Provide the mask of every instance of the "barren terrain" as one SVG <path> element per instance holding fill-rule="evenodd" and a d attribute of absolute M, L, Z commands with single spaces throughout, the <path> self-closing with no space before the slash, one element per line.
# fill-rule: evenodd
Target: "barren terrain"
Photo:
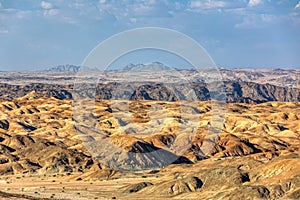
<path fill-rule="evenodd" d="M 71 65 L 64 65 L 51 68 L 45 71 L 29 71 L 7 72 L 0 72 L 0 82 L 3 83 L 21 85 L 35 83 L 59 84 L 64 85 L 73 84 L 76 79 L 77 82 L 86 81 L 92 82 L 89 78 L 97 76 L 98 79 L 102 81 L 122 82 L 134 79 L 138 73 L 141 80 L 155 81 L 159 80 L 164 82 L 177 80 L 183 77 L 191 82 L 200 82 L 209 79 L 214 79 L 218 76 L 222 77 L 222 80 L 240 82 L 251 82 L 259 84 L 269 84 L 282 87 L 295 88 L 300 88 L 300 69 L 252 69 L 230 68 L 224 68 L 220 67 L 217 71 L 213 70 L 206 71 L 203 69 L 194 70 L 183 69 L 178 71 L 161 63 L 158 66 L 154 63 L 146 66 L 140 67 L 140 64 L 132 65 L 131 68 L 125 68 L 122 70 L 110 71 L 109 68 L 105 72 L 94 69 L 85 70 L 85 68 L 81 69 L 80 67 Z M 148 76 L 151 71 L 156 72 Z"/>
<path fill-rule="evenodd" d="M 10 100 L 1 100 L 0 111 L 0 172 L 1 176 L 0 185 L 0 198 L 5 199 L 115 199 L 200 199 L 300 199 L 300 152 L 299 147 L 300 141 L 300 102 L 269 102 L 257 104 L 231 103 L 227 105 L 225 122 L 219 135 L 212 140 L 217 144 L 204 156 L 201 147 L 204 142 L 212 139 L 206 135 L 213 115 L 211 101 L 200 101 L 196 103 L 159 101 L 135 100 L 129 101 L 129 112 L 125 112 L 127 101 L 117 100 L 98 100 L 93 106 L 93 119 L 96 119 L 97 127 L 102 130 L 101 137 L 82 126 L 73 115 L 72 99 L 60 99 L 31 92 L 24 96 Z M 151 165 L 145 157 L 140 157 L 143 153 L 161 149 L 169 156 L 171 151 L 169 147 L 173 144 L 179 145 L 184 144 L 185 139 L 180 133 L 190 133 L 189 127 L 196 123 L 197 127 L 187 149 L 179 159 L 168 166 L 164 166 L 164 162 L 160 163 L 163 168 L 136 172 L 127 172 L 113 169 L 114 167 L 128 169 L 128 159 L 132 159 L 129 153 L 134 152 L 134 158 L 138 161 L 135 167 Z M 91 155 L 91 148 L 83 145 L 90 141 L 98 141 L 105 136 L 108 142 L 123 150 L 121 155 L 117 159 L 118 166 L 106 166 L 98 159 Z M 161 115 L 165 120 L 162 125 L 158 126 Z M 175 129 L 182 126 L 181 132 Z M 123 117 L 129 113 L 129 118 Z"/>

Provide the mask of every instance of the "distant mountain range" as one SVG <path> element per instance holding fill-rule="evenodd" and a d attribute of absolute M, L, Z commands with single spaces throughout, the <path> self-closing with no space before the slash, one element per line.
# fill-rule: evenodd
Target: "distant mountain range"
<path fill-rule="evenodd" d="M 75 73 L 79 71 L 80 70 L 80 66 L 70 65 L 58 65 L 60 66 L 52 67 L 50 68 L 45 70 L 45 71 L 50 72 L 73 72 Z"/>
<path fill-rule="evenodd" d="M 189 77 L 189 80 L 193 82 L 200 82 L 208 78 L 216 78 L 213 76 L 221 76 L 224 81 L 247 82 L 253 82 L 261 84 L 270 84 L 282 87 L 296 88 L 300 88 L 300 69 L 257 69 L 219 68 L 218 73 L 209 73 L 211 72 L 203 73 L 200 71 L 190 69 L 184 69 L 180 70 L 177 74 L 181 74 L 182 76 Z M 110 74 L 110 80 L 122 80 L 125 78 L 119 73 L 113 73 L 116 72 L 128 72 L 127 75 L 130 74 L 134 77 L 134 72 L 149 72 L 149 74 L 145 73 L 139 73 L 139 75 L 144 74 L 145 76 L 145 80 L 150 77 L 154 81 L 160 79 L 164 77 L 168 80 L 173 80 L 176 75 L 171 71 L 176 69 L 159 62 L 154 62 L 147 64 L 135 64 L 131 63 L 123 67 L 105 71 Z M 98 76 L 104 80 L 107 78 L 103 74 L 100 69 L 94 68 L 82 67 L 74 65 L 58 65 L 60 66 L 53 67 L 43 71 L 43 72 L 47 72 L 64 73 L 64 76 L 70 76 L 70 80 L 74 78 L 74 74 L 78 72 L 97 72 L 97 76 Z M 6 74 L 0 75 L 0 81 L 5 82 L 15 80 L 14 76 L 20 75 L 19 72 L 18 74 L 9 76 Z M 30 81 L 38 79 L 31 73 L 27 75 L 22 75 L 22 79 L 25 80 L 26 78 Z M 51 79 L 52 75 L 45 73 L 44 77 L 37 77 L 40 79 L 47 80 Z M 56 77 L 56 81 L 60 77 Z M 156 72 L 160 71 L 160 73 Z M 40 76 L 42 76 L 40 72 Z"/>
<path fill-rule="evenodd" d="M 158 71 L 163 70 L 163 71 L 167 70 L 171 70 L 176 69 L 167 66 L 162 63 L 158 62 L 151 62 L 153 63 L 145 64 L 133 64 L 131 63 L 125 66 L 122 70 L 127 71 Z"/>
<path fill-rule="evenodd" d="M 143 64 L 135 64 L 131 63 L 120 69 L 116 69 L 112 71 L 160 71 L 173 70 L 177 68 L 172 68 L 163 64 L 164 63 L 156 62 L 151 62 L 153 63 Z M 76 73 L 80 71 L 78 70 L 93 71 L 99 71 L 99 69 L 95 68 L 90 68 L 86 67 L 82 68 L 80 66 L 72 65 L 61 65 L 53 67 L 52 67 L 45 70 L 43 71 L 50 72 L 55 72 Z"/>

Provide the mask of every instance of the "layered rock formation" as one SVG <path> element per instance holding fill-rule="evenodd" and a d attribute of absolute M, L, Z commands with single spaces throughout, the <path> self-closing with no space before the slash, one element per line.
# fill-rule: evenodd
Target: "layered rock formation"
<path fill-rule="evenodd" d="M 112 83 L 102 84 L 77 84 L 74 91 L 74 85 L 56 85 L 39 83 L 26 85 L 20 85 L 0 84 L 0 98 L 11 99 L 22 97 L 33 91 L 40 95 L 48 97 L 54 97 L 60 99 L 72 99 L 72 94 L 75 93 L 82 97 L 86 97 L 102 99 L 116 99 L 139 100 L 155 100 L 166 101 L 187 100 L 186 94 L 190 92 L 195 96 L 194 99 L 203 101 L 211 99 L 210 87 L 203 83 L 179 84 L 171 84 L 171 85 L 160 83 Z M 217 91 L 224 92 L 226 95 L 225 99 L 229 102 L 252 103 L 260 103 L 269 101 L 292 102 L 300 102 L 300 89 L 294 88 L 288 88 L 267 84 L 260 84 L 248 82 L 224 82 L 224 88 L 215 90 L 215 88 L 211 88 L 213 93 Z"/>

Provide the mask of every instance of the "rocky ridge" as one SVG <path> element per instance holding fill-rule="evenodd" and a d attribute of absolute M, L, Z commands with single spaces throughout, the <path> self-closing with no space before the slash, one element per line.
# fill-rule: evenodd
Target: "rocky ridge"
<path fill-rule="evenodd" d="M 36 83 L 25 85 L 20 85 L 0 84 L 0 98 L 5 99 L 12 99 L 22 97 L 33 91 L 40 95 L 48 97 L 54 97 L 60 99 L 72 99 L 74 92 L 84 98 L 84 97 L 103 99 L 120 99 L 143 100 L 154 100 L 169 101 L 184 100 L 186 99 L 185 94 L 191 91 L 195 97 L 194 99 L 203 101 L 212 99 L 206 83 L 177 84 L 167 85 L 169 84 L 155 83 L 132 83 L 128 82 L 122 83 L 113 83 L 99 84 L 95 85 L 91 84 L 76 84 L 76 90 L 74 91 L 74 85 L 66 85 L 48 84 Z M 225 93 L 227 102 L 259 103 L 271 101 L 290 102 L 300 102 L 300 89 L 294 88 L 288 88 L 267 84 L 260 84 L 249 82 L 225 82 L 224 86 L 221 90 Z"/>

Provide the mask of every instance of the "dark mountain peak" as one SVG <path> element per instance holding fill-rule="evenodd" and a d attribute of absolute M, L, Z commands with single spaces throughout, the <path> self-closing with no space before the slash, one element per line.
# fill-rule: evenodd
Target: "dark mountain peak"
<path fill-rule="evenodd" d="M 61 65 L 47 69 L 46 71 L 51 72 L 78 72 L 80 68 L 79 66 L 72 65 L 68 65 L 69 64 L 65 65 Z"/>
<path fill-rule="evenodd" d="M 99 71 L 99 69 L 90 67 L 82 66 L 71 65 L 67 64 L 68 65 L 59 65 L 55 67 L 50 68 L 44 71 L 49 72 L 58 72 L 69 73 L 86 72 L 90 72 Z"/>

